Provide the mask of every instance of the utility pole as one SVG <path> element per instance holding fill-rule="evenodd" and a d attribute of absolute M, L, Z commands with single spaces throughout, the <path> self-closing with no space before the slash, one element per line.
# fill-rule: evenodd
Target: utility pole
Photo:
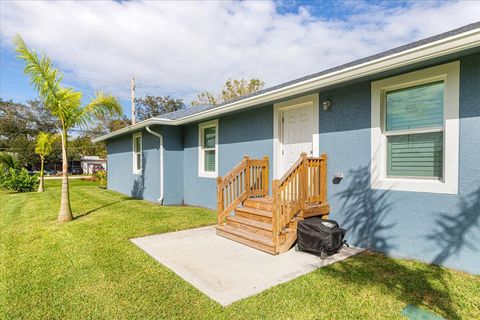
<path fill-rule="evenodd" d="M 135 113 L 135 80 L 133 76 L 132 75 L 131 82 L 131 120 L 133 126 L 136 122 Z"/>

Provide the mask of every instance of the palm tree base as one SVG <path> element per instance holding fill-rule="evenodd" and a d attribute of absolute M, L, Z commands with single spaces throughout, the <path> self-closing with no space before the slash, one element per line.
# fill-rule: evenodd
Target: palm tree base
<path fill-rule="evenodd" d="M 73 220 L 73 217 L 71 213 L 72 212 L 62 213 L 63 212 L 59 213 L 57 220 L 57 222 L 61 223 L 68 222 Z"/>

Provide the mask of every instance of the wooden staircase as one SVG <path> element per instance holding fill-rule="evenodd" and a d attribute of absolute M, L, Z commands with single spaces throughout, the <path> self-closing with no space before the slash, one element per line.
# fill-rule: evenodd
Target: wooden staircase
<path fill-rule="evenodd" d="M 223 177 L 217 177 L 217 195 L 218 215 L 217 234 L 224 237 L 247 245 L 274 255 L 288 251 L 296 239 L 297 222 L 307 217 L 316 216 L 327 216 L 329 212 L 329 206 L 326 200 L 326 155 L 316 158 L 308 158 L 306 154 L 302 154 L 297 162 L 281 179 L 273 181 L 272 195 L 269 195 L 268 180 L 268 158 L 264 156 L 263 160 L 252 160 L 247 156 L 231 171 Z"/>

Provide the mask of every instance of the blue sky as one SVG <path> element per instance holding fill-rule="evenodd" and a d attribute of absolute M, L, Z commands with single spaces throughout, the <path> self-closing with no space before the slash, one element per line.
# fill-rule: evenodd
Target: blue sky
<path fill-rule="evenodd" d="M 350 1 L 284 1 L 275 2 L 141 2 L 90 1 L 86 2 L 0 2 L 0 97 L 21 102 L 35 98 L 36 94 L 23 74 L 23 63 L 16 59 L 11 43 L 12 36 L 19 32 L 31 47 L 48 54 L 65 75 L 64 85 L 83 91 L 86 97 L 94 95 L 95 90 L 107 91 L 119 97 L 127 115 L 129 115 L 129 79 L 133 74 L 137 82 L 137 96 L 149 95 L 169 95 L 185 99 L 187 104 L 202 90 L 218 91 L 227 78 L 261 78 L 270 86 L 400 45 L 474 22 L 480 17 L 480 2 L 469 2 Z"/>

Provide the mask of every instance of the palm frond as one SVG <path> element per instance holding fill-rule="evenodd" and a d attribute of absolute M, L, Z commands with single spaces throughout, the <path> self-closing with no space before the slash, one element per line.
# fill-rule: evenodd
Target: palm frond
<path fill-rule="evenodd" d="M 111 95 L 102 93 L 103 92 L 97 92 L 95 97 L 91 102 L 82 109 L 79 115 L 77 125 L 84 126 L 91 122 L 95 118 L 109 116 L 122 115 L 122 108 L 117 98 Z"/>
<path fill-rule="evenodd" d="M 24 73 L 30 77 L 31 83 L 48 105 L 55 108 L 51 110 L 54 111 L 62 97 L 59 96 L 60 84 L 63 77 L 52 65 L 51 61 L 47 56 L 43 55 L 40 58 L 34 50 L 29 50 L 24 40 L 17 34 L 13 40 L 18 57 L 24 61 L 25 63 Z"/>

